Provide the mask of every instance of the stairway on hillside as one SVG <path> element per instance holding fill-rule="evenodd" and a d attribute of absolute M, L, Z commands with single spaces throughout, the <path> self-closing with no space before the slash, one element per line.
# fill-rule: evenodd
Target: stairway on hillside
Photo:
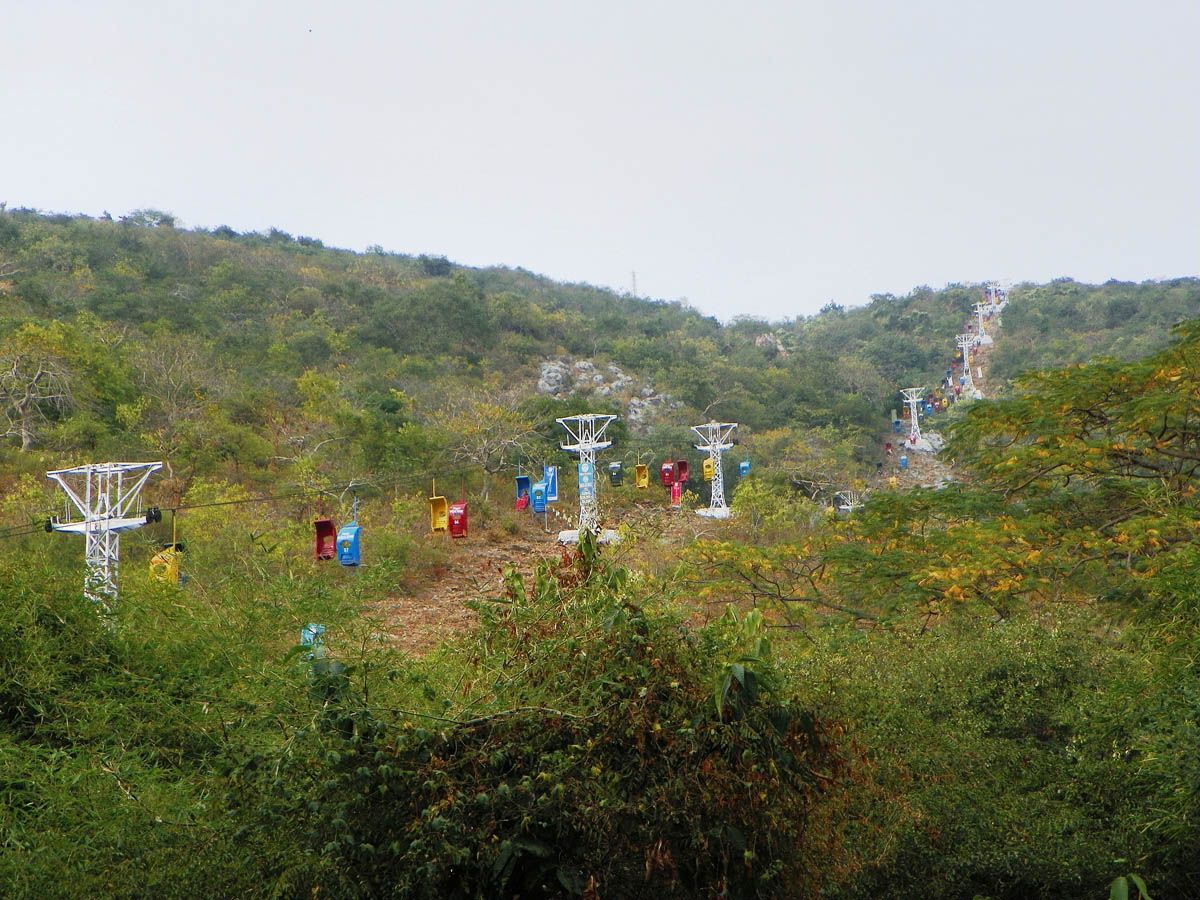
<path fill-rule="evenodd" d="M 988 333 L 993 339 L 993 345 L 975 347 L 971 353 L 971 359 L 975 384 L 985 399 L 993 399 L 996 382 L 990 378 L 990 373 L 995 346 L 1001 332 L 999 319 L 994 319 L 989 322 Z"/>
<path fill-rule="evenodd" d="M 891 456 L 882 456 L 883 470 L 869 480 L 871 490 L 892 490 L 891 478 L 896 477 L 896 489 L 907 489 L 915 486 L 936 487 L 949 481 L 964 480 L 951 464 L 938 454 L 904 449 L 903 435 L 896 435 L 889 429 L 880 438 L 880 449 L 889 441 L 895 448 Z M 985 399 L 992 397 L 997 383 L 989 377 L 996 341 L 1001 333 L 1001 323 L 999 317 L 988 320 L 987 331 L 993 340 L 993 344 L 976 346 L 970 352 L 973 382 Z M 923 428 L 927 433 L 936 433 L 938 421 L 926 418 Z M 899 457 L 903 453 L 909 458 L 906 472 L 899 469 Z"/>
<path fill-rule="evenodd" d="M 883 470 L 868 480 L 868 485 L 871 490 L 892 490 L 891 479 L 893 475 L 897 480 L 896 489 L 908 489 L 914 487 L 936 487 L 948 481 L 957 481 L 961 479 L 952 466 L 938 454 L 916 451 L 907 451 L 900 447 L 889 456 L 883 455 Z M 890 430 L 881 437 L 880 448 L 888 441 L 894 441 L 896 437 Z M 899 456 L 905 454 L 908 460 L 907 470 L 900 470 L 899 465 Z"/>

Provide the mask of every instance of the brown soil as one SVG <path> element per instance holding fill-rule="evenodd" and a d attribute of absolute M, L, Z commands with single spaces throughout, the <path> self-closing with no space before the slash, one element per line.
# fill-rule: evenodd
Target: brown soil
<path fill-rule="evenodd" d="M 529 514 L 517 516 L 519 528 L 515 534 L 497 530 L 473 530 L 465 541 L 432 534 L 426 540 L 445 542 L 446 562 L 430 571 L 420 584 L 384 599 L 367 603 L 364 613 L 380 623 L 380 636 L 399 649 L 416 654 L 426 653 L 447 637 L 471 629 L 478 618 L 465 602 L 501 597 L 504 592 L 503 573 L 510 568 L 528 578 L 542 560 L 560 558 L 566 549 L 557 543 L 558 530 L 574 526 L 564 511 L 553 508 L 547 527 L 552 531 L 544 532 L 541 522 Z M 669 547 L 677 547 L 720 525 L 687 512 L 667 510 L 665 500 L 653 488 L 637 495 L 638 505 L 615 517 L 634 529 L 630 546 L 619 545 L 613 552 L 617 559 L 649 548 L 631 546 L 649 541 L 669 556 Z"/>
<path fill-rule="evenodd" d="M 417 588 L 368 604 L 364 612 L 380 622 L 382 635 L 396 647 L 412 653 L 424 653 L 451 634 L 467 630 L 476 623 L 476 613 L 464 604 L 468 601 L 503 596 L 503 573 L 510 567 L 528 577 L 540 561 L 559 555 L 563 549 L 556 543 L 556 534 L 546 534 L 530 520 L 514 535 L 504 534 L 500 540 L 492 540 L 496 535 L 486 532 L 472 532 L 467 539 L 455 540 L 439 535 L 430 535 L 428 539 L 447 542 L 446 565 L 435 567 Z"/>

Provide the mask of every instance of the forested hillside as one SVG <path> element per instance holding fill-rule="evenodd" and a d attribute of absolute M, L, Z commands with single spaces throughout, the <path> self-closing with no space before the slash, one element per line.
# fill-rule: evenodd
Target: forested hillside
<path fill-rule="evenodd" d="M 8 430 L 0 457 L 0 771 L 0 886 L 14 898 L 116 896 L 610 898 L 1084 898 L 1200 895 L 1200 559 L 1193 536 L 1200 521 L 1200 280 L 1090 287 L 1066 281 L 1013 287 L 989 364 L 994 400 L 958 403 L 934 421 L 950 442 L 939 463 L 955 476 L 935 491 L 883 451 L 898 387 L 937 383 L 981 293 L 978 285 L 926 289 L 786 322 L 717 322 L 685 308 L 547 280 L 520 270 L 461 268 L 441 259 L 330 250 L 312 238 L 184 229 L 146 209 L 121 221 L 0 212 L 0 384 Z M 694 516 L 705 488 L 697 475 L 674 511 L 662 485 L 601 480 L 601 511 L 621 542 L 561 549 L 530 511 L 514 509 L 513 476 L 546 461 L 563 466 L 561 510 L 577 490 L 553 418 L 579 410 L 621 414 L 606 461 L 695 457 L 685 428 L 710 416 L 740 422 L 743 440 L 727 457 L 729 521 Z M 121 537 L 120 596 L 108 607 L 82 599 L 83 539 L 42 529 L 63 508 L 46 469 L 120 458 L 165 462 L 145 492 L 165 516 Z M 361 566 L 314 558 L 314 519 L 354 517 L 363 530 Z M 461 540 L 431 531 L 430 479 L 470 504 L 471 530 Z M 152 555 L 180 541 L 178 579 L 151 571 Z M 854 485 L 866 503 L 835 512 L 830 487 Z"/>
<path fill-rule="evenodd" d="M 467 269 L 438 258 L 331 250 L 312 237 L 177 229 L 167 214 L 142 209 L 118 222 L 23 211 L 0 212 L 0 354 L 13 371 L 3 396 L 11 435 L 22 445 L 68 456 L 162 456 L 180 477 L 235 470 L 238 480 L 275 479 L 291 460 L 338 479 L 379 471 L 430 471 L 453 456 L 450 446 L 466 420 L 531 423 L 544 431 L 542 453 L 554 449 L 545 421 L 582 408 L 625 415 L 645 395 L 656 401 L 628 423 L 644 436 L 647 448 L 688 445 L 679 428 L 711 416 L 742 423 L 744 431 L 832 428 L 854 456 L 846 464 L 870 462 L 875 435 L 900 386 L 936 382 L 979 289 L 968 285 L 874 297 L 866 307 L 845 310 L 832 305 L 819 315 L 778 324 L 746 318 L 725 326 L 677 303 L 651 302 L 587 286 L 556 283 L 519 269 Z M 995 373 L 1005 379 L 1026 368 L 1078 361 L 1100 352 L 1132 359 L 1164 344 L 1170 324 L 1200 313 L 1200 282 L 1192 279 L 1160 284 L 1085 286 L 1069 282 L 1016 288 Z M 620 370 L 616 391 L 580 378 L 551 396 L 538 393 L 540 366 L 549 359 Z M 50 369 L 32 392 L 27 384 L 43 362 Z"/>
<path fill-rule="evenodd" d="M 327 250 L 314 240 L 280 234 L 238 236 L 223 228 L 210 233 L 177 230 L 146 211 L 118 223 L 10 212 L 0 217 L 0 266 L 6 358 L 35 368 L 45 359 L 65 389 L 60 395 L 44 385 L 20 417 L 8 411 L 26 448 L 107 456 L 146 454 L 164 458 L 181 477 L 236 468 L 238 479 L 268 477 L 287 460 L 303 459 L 334 478 L 384 470 L 429 470 L 447 458 L 452 434 L 482 417 L 544 423 L 579 407 L 580 398 L 538 396 L 536 388 L 542 361 L 561 358 L 622 367 L 630 373 L 625 397 L 594 397 L 603 411 L 625 413 L 624 401 L 643 394 L 661 395 L 671 416 L 646 419 L 643 430 L 691 422 L 705 410 L 755 426 L 832 423 L 862 432 L 873 427 L 889 387 L 867 364 L 839 360 L 832 347 L 812 353 L 770 354 L 754 344 L 764 327 L 726 327 L 676 304 L 641 301 L 585 286 L 557 284 L 518 270 L 470 270 L 436 259 Z M 841 365 L 848 377 L 828 378 Z"/>

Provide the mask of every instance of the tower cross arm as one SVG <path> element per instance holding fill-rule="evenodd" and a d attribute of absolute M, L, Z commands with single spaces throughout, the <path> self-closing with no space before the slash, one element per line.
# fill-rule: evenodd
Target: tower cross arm
<path fill-rule="evenodd" d="M 612 446 L 612 441 L 605 441 L 601 442 L 593 443 L 580 442 L 572 444 L 560 444 L 560 449 L 570 452 L 580 452 L 584 450 L 601 450 Z"/>
<path fill-rule="evenodd" d="M 63 472 L 50 472 L 46 475 L 53 480 L 59 485 L 70 500 L 85 518 L 90 515 L 90 511 L 87 502 L 78 495 L 68 481 L 63 476 Z"/>
<path fill-rule="evenodd" d="M 737 427 L 737 423 L 726 423 L 711 422 L 696 426 L 691 426 L 691 430 L 705 443 L 703 447 L 697 445 L 699 449 L 706 449 L 710 446 L 729 445 L 723 449 L 728 449 L 733 446 L 732 441 L 732 435 Z"/>

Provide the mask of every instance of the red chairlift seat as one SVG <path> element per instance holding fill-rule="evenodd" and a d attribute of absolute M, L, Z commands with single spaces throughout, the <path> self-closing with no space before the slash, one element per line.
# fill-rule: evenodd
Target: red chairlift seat
<path fill-rule="evenodd" d="M 450 505 L 448 513 L 450 536 L 454 538 L 466 538 L 468 534 L 469 523 L 468 504 L 464 499 Z"/>
<path fill-rule="evenodd" d="M 319 560 L 331 560 L 337 558 L 337 527 L 331 519 L 322 517 L 314 521 L 315 536 L 314 547 L 314 559 Z"/>

